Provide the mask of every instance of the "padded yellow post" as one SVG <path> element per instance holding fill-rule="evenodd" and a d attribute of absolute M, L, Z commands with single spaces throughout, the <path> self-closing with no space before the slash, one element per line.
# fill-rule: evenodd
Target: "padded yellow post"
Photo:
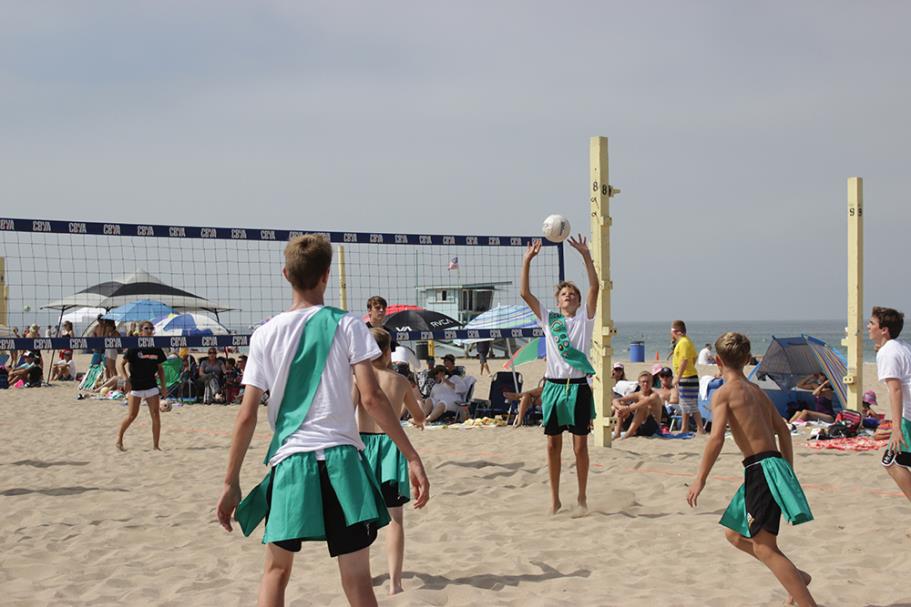
<path fill-rule="evenodd" d="M 864 335 L 863 304 L 863 181 L 861 177 L 848 178 L 848 237 L 847 284 L 848 292 L 846 337 L 841 342 L 847 349 L 847 367 L 844 382 L 846 386 L 846 407 L 858 412 L 862 411 L 863 377 L 863 339 Z"/>
<path fill-rule="evenodd" d="M 619 193 L 619 189 L 612 188 L 609 184 L 608 165 L 608 139 L 604 137 L 592 137 L 590 141 L 590 172 L 591 250 L 595 267 L 600 281 L 600 290 L 594 325 L 591 361 L 596 373 L 593 383 L 593 392 L 597 416 L 595 423 L 595 445 L 610 447 L 612 426 L 611 411 L 611 398 L 613 383 L 610 371 L 612 366 L 612 337 L 616 333 L 611 316 L 610 233 L 611 219 L 609 213 L 610 198 Z"/>

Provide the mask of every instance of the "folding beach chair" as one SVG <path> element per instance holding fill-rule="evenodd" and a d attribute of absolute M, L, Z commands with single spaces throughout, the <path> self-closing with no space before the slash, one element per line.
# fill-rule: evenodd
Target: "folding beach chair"
<path fill-rule="evenodd" d="M 514 378 L 512 372 L 501 371 L 496 373 L 491 384 L 487 400 L 474 400 L 470 405 L 470 412 L 472 417 L 489 416 L 500 414 L 511 415 L 519 404 L 515 401 L 506 400 L 505 392 L 522 391 L 523 379 L 521 373 L 516 373 Z"/>
<path fill-rule="evenodd" d="M 103 365 L 99 364 L 89 366 L 77 389 L 80 394 L 86 392 L 92 392 L 97 381 L 103 375 L 104 369 Z"/>

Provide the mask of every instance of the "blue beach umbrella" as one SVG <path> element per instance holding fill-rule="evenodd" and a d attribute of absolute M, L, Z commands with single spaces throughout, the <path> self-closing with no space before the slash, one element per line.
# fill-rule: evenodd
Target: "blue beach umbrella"
<path fill-rule="evenodd" d="M 213 318 L 197 313 L 189 313 L 175 314 L 171 313 L 155 322 L 155 333 L 160 336 L 186 336 L 209 335 L 226 335 L 230 332 Z"/>
<path fill-rule="evenodd" d="M 119 323 L 124 322 L 142 321 L 160 318 L 169 314 L 173 313 L 173 309 L 166 305 L 158 301 L 144 299 L 140 299 L 111 309 L 108 313 L 103 316 L 104 319 L 113 320 Z"/>

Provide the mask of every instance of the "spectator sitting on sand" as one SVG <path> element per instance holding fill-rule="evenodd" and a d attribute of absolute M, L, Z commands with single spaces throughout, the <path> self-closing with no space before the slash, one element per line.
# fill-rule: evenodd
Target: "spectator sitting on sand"
<path fill-rule="evenodd" d="M 665 414 L 667 416 L 671 415 L 679 402 L 679 398 L 677 389 L 673 383 L 673 372 L 670 368 L 656 364 L 652 369 L 653 376 L 659 383 L 655 387 L 653 381 L 653 391 L 657 393 L 663 402 Z M 663 416 L 660 421 L 664 421 Z"/>
<path fill-rule="evenodd" d="M 662 399 L 660 395 L 652 389 L 652 375 L 647 371 L 643 371 L 638 378 L 640 390 L 625 397 L 614 399 L 612 403 L 612 411 L 617 416 L 618 422 L 615 428 L 615 438 L 619 438 L 621 429 L 627 430 L 623 438 L 628 438 L 634 436 L 652 436 L 660 432 L 660 427 L 658 421 L 661 417 Z"/>
<path fill-rule="evenodd" d="M 9 371 L 8 376 L 8 382 L 11 386 L 21 380 L 28 385 L 34 383 L 29 379 L 37 379 L 36 385 L 40 385 L 42 375 L 40 358 L 30 351 L 26 351 L 24 355 L 25 361 L 15 368 Z"/>
<path fill-rule="evenodd" d="M 54 363 L 52 371 L 51 381 L 57 380 L 66 381 L 71 381 L 75 379 L 76 375 L 76 369 L 72 350 L 61 350 L 61 353 L 63 359 Z"/>
<path fill-rule="evenodd" d="M 835 415 L 832 398 L 834 394 L 829 382 L 824 373 L 816 373 L 800 382 L 796 387 L 811 390 L 815 403 L 815 410 L 803 409 L 798 411 L 790 418 L 789 422 L 805 421 L 819 421 L 830 423 L 834 421 Z"/>

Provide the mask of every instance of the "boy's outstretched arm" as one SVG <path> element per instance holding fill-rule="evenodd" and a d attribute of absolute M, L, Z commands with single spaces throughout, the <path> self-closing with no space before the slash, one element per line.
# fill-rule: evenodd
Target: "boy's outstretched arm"
<path fill-rule="evenodd" d="M 595 268 L 592 256 L 585 237 L 580 234 L 574 239 L 570 237 L 568 243 L 581 254 L 583 259 L 589 284 L 589 288 L 586 298 L 586 307 L 589 318 L 593 318 L 596 310 L 600 288 L 600 281 Z"/>
<path fill-rule="evenodd" d="M 235 510 L 242 497 L 239 481 L 239 476 L 242 464 L 256 428 L 258 408 L 262 398 L 264 390 L 251 385 L 246 385 L 243 399 L 235 421 L 227 470 L 225 477 L 223 493 L 217 504 L 216 512 L 219 523 L 228 531 L 232 531 L 231 520 Z"/>
<path fill-rule="evenodd" d="M 537 318 L 541 318 L 540 303 L 536 296 L 532 294 L 530 288 L 529 277 L 531 261 L 540 251 L 542 246 L 540 240 L 535 240 L 528 244 L 523 260 L 520 276 L 520 296 L 530 308 Z"/>
<path fill-rule="evenodd" d="M 687 501 L 691 507 L 696 507 L 698 497 L 704 487 L 708 476 L 723 447 L 727 422 L 728 408 L 727 401 L 719 397 L 719 391 L 713 395 L 712 406 L 713 421 L 711 433 L 707 441 L 696 479 L 690 487 L 687 497 Z"/>
<path fill-rule="evenodd" d="M 373 370 L 371 361 L 367 360 L 353 365 L 354 373 L 360 395 L 360 404 L 365 410 L 396 445 L 408 462 L 410 480 L 415 493 L 414 500 L 414 508 L 422 508 L 429 499 L 429 483 L 420 458 L 401 426 L 386 396 L 379 387 Z"/>

